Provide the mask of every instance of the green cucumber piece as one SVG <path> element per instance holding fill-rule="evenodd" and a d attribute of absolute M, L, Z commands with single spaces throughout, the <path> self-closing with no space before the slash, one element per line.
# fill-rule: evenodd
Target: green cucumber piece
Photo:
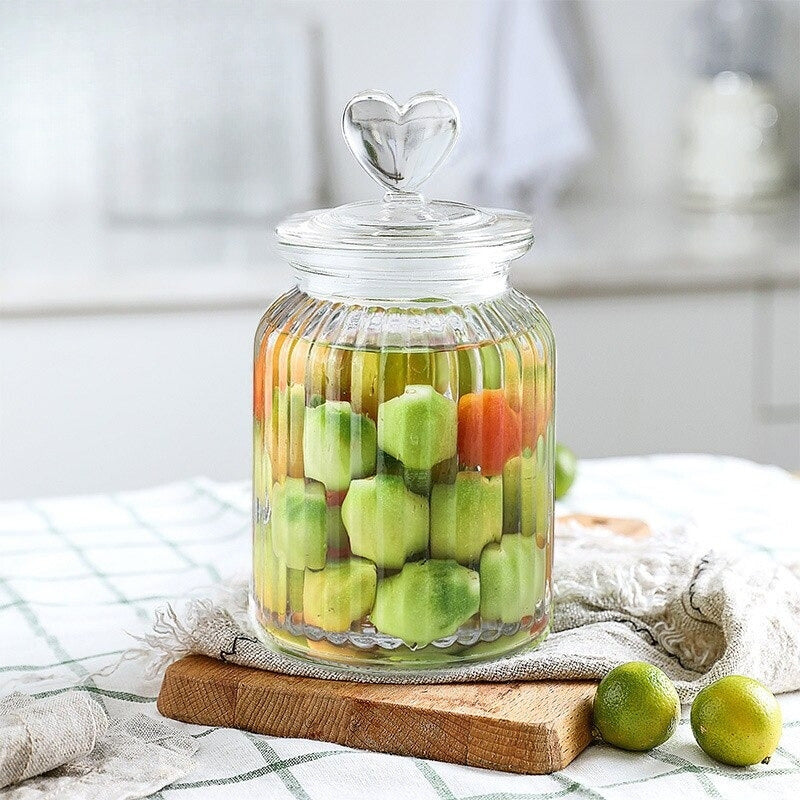
<path fill-rule="evenodd" d="M 351 479 L 364 477 L 374 474 L 376 466 L 376 424 L 366 416 L 354 413 L 348 401 L 327 401 L 317 406 L 306 409 L 303 442 L 303 457 L 306 477 L 322 482 L 328 491 L 341 491 L 347 489 Z"/>
<path fill-rule="evenodd" d="M 281 614 L 286 613 L 287 591 L 287 570 L 285 561 L 274 554 L 272 538 L 271 525 L 267 523 L 256 523 L 254 530 L 253 543 L 253 590 L 255 598 L 263 609 Z"/>
<path fill-rule="evenodd" d="M 325 490 L 321 483 L 288 477 L 283 483 L 277 483 L 273 486 L 271 511 L 272 541 L 274 553 L 293 569 L 321 569 L 325 565 L 327 545 Z"/>
<path fill-rule="evenodd" d="M 372 478 L 354 480 L 351 484 L 342 506 L 342 518 L 349 537 L 351 550 L 354 554 L 371 560 L 379 566 L 388 569 L 400 569 L 409 556 L 424 551 L 428 545 L 429 522 L 429 508 L 427 500 L 408 490 L 399 476 L 387 475 L 378 475 Z"/>
<path fill-rule="evenodd" d="M 372 608 L 376 594 L 377 574 L 375 564 L 367 560 L 358 558 L 352 558 L 337 562 L 331 562 L 321 571 L 306 570 L 303 594 L 303 606 L 304 622 L 331 632 L 347 631 L 352 623 L 364 618 Z"/>
<path fill-rule="evenodd" d="M 425 385 L 411 385 L 406 387 L 404 394 L 380 404 L 378 408 L 378 444 L 381 449 L 403 463 L 406 468 L 417 470 L 429 470 L 437 463 L 453 456 L 457 449 L 457 407 L 454 401 L 437 392 L 433 387 Z"/>
<path fill-rule="evenodd" d="M 477 563 L 484 547 L 490 542 L 499 540 L 502 533 L 503 498 L 503 486 L 501 477 L 484 477 L 480 472 L 458 472 L 454 484 L 437 484 L 432 487 L 431 499 L 430 553 L 434 559 L 453 559 L 464 565 Z"/>
<path fill-rule="evenodd" d="M 303 611 L 304 573 L 305 570 L 287 569 L 287 596 L 290 611 L 300 613 Z"/>
<path fill-rule="evenodd" d="M 513 534 L 503 535 L 499 543 L 489 544 L 482 552 L 479 566 L 481 589 L 480 612 L 483 620 L 498 620 L 504 623 L 512 623 L 534 614 L 537 605 L 543 600 L 546 564 L 546 551 L 538 547 L 535 538 Z"/>
<path fill-rule="evenodd" d="M 536 536 L 541 540 L 547 537 L 551 502 L 549 498 L 549 485 L 545 465 L 539 461 L 531 450 L 526 448 L 520 456 L 515 456 L 507 461 L 503 470 L 503 533 L 510 534 L 519 532 L 526 536 Z"/>
<path fill-rule="evenodd" d="M 406 564 L 398 574 L 385 578 L 379 582 L 371 620 L 380 633 L 400 638 L 409 645 L 425 646 L 431 642 L 452 635 L 478 611 L 480 603 L 480 583 L 478 573 L 449 560 L 427 560 Z"/>
<path fill-rule="evenodd" d="M 346 529 L 342 520 L 341 510 L 341 506 L 328 506 L 326 510 L 326 534 L 328 551 L 343 551 L 347 550 L 349 546 L 349 542 Z"/>

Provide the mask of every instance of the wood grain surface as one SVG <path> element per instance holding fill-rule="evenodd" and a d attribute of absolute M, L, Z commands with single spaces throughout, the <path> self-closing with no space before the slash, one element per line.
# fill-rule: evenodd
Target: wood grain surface
<path fill-rule="evenodd" d="M 631 518 L 618 518 L 599 515 L 581 514 L 570 514 L 556 518 L 559 523 L 575 522 L 586 528 L 600 527 L 608 529 L 615 533 L 637 539 L 649 536 L 652 532 L 648 524 L 642 520 Z"/>
<path fill-rule="evenodd" d="M 292 677 L 228 664 L 204 656 L 190 655 L 172 664 L 167 670 L 157 704 L 162 715 L 191 723 L 239 728 L 262 734 L 335 742 L 352 747 L 521 773 L 542 774 L 560 770 L 591 742 L 591 706 L 597 683 L 589 681 L 558 682 L 552 681 L 432 685 L 367 684 Z"/>

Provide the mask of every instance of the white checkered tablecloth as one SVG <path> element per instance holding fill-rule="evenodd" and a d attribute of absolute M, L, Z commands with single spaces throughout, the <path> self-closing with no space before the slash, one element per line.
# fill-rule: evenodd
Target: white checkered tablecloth
<path fill-rule="evenodd" d="M 223 579 L 246 572 L 249 562 L 249 491 L 246 484 L 216 484 L 207 480 L 194 480 L 146 491 L 0 504 L 0 695 L 17 690 L 41 696 L 78 687 L 97 696 L 113 716 L 139 711 L 156 716 L 157 682 L 146 680 L 138 663 L 126 660 L 113 673 L 110 669 L 133 643 L 129 635 L 146 630 L 156 606 L 205 592 Z M 505 798 L 672 798 L 717 797 L 768 798 L 795 797 L 800 776 L 800 692 L 780 697 L 785 723 L 781 746 L 770 764 L 745 770 L 723 767 L 712 762 L 694 745 L 686 715 L 675 737 L 649 754 L 624 754 L 602 745 L 592 746 L 563 771 L 550 776 L 520 776 L 353 750 L 325 743 L 264 737 L 233 730 L 175 724 L 194 735 L 200 745 L 193 773 L 154 796 L 166 798 L 241 798 L 309 800 L 407 798 L 439 800 L 501 800 Z M 582 462 L 579 479 L 561 510 L 643 517 L 659 525 L 692 518 L 720 544 L 765 551 L 784 561 L 800 561 L 800 481 L 777 469 L 728 458 L 704 456 L 659 456 Z"/>

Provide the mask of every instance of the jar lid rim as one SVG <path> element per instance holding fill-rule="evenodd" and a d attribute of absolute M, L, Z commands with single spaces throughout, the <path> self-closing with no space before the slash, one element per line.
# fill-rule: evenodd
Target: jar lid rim
<path fill-rule="evenodd" d="M 438 259 L 475 258 L 476 250 L 488 256 L 488 251 L 512 251 L 510 258 L 518 257 L 529 249 L 534 240 L 531 217 L 520 212 L 501 209 L 483 209 L 456 202 L 436 200 L 410 206 L 393 202 L 365 201 L 327 209 L 314 210 L 292 215 L 278 225 L 275 231 L 279 248 L 291 261 L 303 252 L 314 251 L 320 256 L 326 251 L 332 255 L 343 254 L 364 258 L 416 258 L 429 256 Z"/>

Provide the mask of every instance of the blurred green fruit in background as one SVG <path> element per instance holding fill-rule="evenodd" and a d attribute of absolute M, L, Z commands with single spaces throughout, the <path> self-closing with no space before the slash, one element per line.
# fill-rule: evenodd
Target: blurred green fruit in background
<path fill-rule="evenodd" d="M 575 479 L 577 471 L 577 458 L 574 452 L 565 445 L 557 442 L 555 454 L 555 498 L 560 499 L 566 495 L 571 487 Z"/>

